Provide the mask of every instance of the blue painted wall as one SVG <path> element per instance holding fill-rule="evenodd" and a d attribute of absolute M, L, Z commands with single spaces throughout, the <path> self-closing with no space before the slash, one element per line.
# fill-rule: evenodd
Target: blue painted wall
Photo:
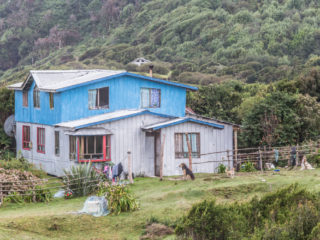
<path fill-rule="evenodd" d="M 181 117 L 185 115 L 186 97 L 186 89 L 183 88 L 151 81 L 132 76 L 120 76 L 118 77 L 74 88 L 58 93 L 54 93 L 54 108 L 52 111 L 49 106 L 49 93 L 45 92 L 40 92 L 40 109 L 33 108 L 33 89 L 35 84 L 33 83 L 29 91 L 29 107 L 27 108 L 22 106 L 22 91 L 16 91 L 15 95 L 16 121 L 36 123 L 51 125 L 61 122 L 69 121 L 123 109 L 140 109 L 140 88 L 156 88 L 161 89 L 161 104 L 160 108 L 150 108 L 149 110 L 153 112 L 174 116 Z M 88 105 L 88 90 L 109 86 L 109 108 L 105 109 L 89 110 Z"/>
<path fill-rule="evenodd" d="M 38 123 L 43 124 L 52 125 L 61 121 L 61 101 L 60 99 L 61 93 L 54 93 L 54 109 L 50 109 L 49 100 L 49 93 L 40 91 L 40 108 L 34 108 L 33 101 L 33 90 L 35 86 L 35 82 L 33 82 L 28 92 L 28 107 L 23 107 L 23 96 L 22 91 L 15 91 L 15 120 L 21 122 L 25 122 Z"/>

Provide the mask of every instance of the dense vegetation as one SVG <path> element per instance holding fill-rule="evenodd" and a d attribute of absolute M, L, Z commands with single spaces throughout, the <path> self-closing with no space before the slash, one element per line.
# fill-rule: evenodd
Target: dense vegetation
<path fill-rule="evenodd" d="M 70 68 L 94 65 L 117 68 L 123 67 L 136 57 L 143 56 L 154 61 L 170 63 L 165 65 L 171 72 L 171 79 L 205 84 L 230 78 L 242 79 L 248 82 L 270 82 L 284 78 L 291 78 L 307 67 L 320 65 L 320 33 L 319 29 L 320 17 L 319 2 L 315 0 L 280 0 L 276 1 L 184 0 L 70 0 L 66 1 L 56 0 L 16 0 L 12 1 L 0 0 L 0 67 L 1 71 L 12 70 L 3 74 L 3 79 L 10 79 L 11 73 L 28 68 L 33 64 L 38 67 L 48 67 L 66 65 Z"/>
<path fill-rule="evenodd" d="M 187 215 L 181 221 L 176 230 L 177 234 L 186 237 L 192 237 L 192 239 L 217 239 L 221 240 L 228 239 L 282 239 L 311 240 L 319 239 L 320 235 L 320 217 L 319 213 L 320 205 L 318 195 L 309 192 L 295 185 L 292 185 L 276 192 L 265 195 L 261 199 L 255 198 L 249 202 L 240 204 L 236 203 L 228 205 L 219 205 L 212 201 L 207 201 L 194 205 Z"/>
<path fill-rule="evenodd" d="M 198 93 L 193 93 L 188 96 L 188 105 L 200 114 L 233 122 L 243 126 L 240 142 L 242 146 L 273 145 L 295 144 L 320 135 L 319 117 L 320 83 L 320 33 L 319 29 L 320 19 L 319 1 L 315 0 L 233 1 L 227 0 L 64 0 L 0 0 L 0 86 L 11 82 L 24 80 L 29 69 L 63 69 L 90 68 L 125 69 L 135 72 L 148 72 L 148 66 L 137 67 L 129 63 L 135 58 L 141 56 L 154 61 L 156 76 L 172 80 L 203 86 Z M 10 102 L 8 106 L 11 107 L 12 93 L 1 92 Z M 1 145 L 9 144 L 0 130 Z M 0 128 L 3 122 L 0 118 Z"/>

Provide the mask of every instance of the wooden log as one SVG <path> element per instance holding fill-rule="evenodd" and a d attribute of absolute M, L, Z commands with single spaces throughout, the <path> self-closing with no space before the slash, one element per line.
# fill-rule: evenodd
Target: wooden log
<path fill-rule="evenodd" d="M 164 133 L 163 138 L 161 145 L 161 149 L 160 160 L 160 181 L 162 181 L 163 177 L 163 161 L 164 153 L 165 137 L 166 136 Z"/>
<path fill-rule="evenodd" d="M 185 133 L 186 137 L 186 138 L 188 149 L 189 164 L 189 168 L 192 172 L 192 151 L 190 142 L 188 133 Z"/>
<path fill-rule="evenodd" d="M 130 184 L 133 184 L 132 170 L 131 157 L 131 152 L 129 149 L 127 153 L 128 155 L 128 177 Z"/>

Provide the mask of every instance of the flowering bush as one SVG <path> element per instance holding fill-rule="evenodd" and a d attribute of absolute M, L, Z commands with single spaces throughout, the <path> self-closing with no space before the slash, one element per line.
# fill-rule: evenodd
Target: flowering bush
<path fill-rule="evenodd" d="M 71 190 L 67 190 L 67 192 L 66 190 L 64 195 L 65 199 L 71 199 L 73 196 L 73 192 Z"/>

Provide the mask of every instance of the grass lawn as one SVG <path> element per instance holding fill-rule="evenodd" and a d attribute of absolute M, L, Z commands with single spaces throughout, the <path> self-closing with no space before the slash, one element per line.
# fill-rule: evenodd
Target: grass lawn
<path fill-rule="evenodd" d="M 135 179 L 135 183 L 130 187 L 140 203 L 140 210 L 129 213 L 123 213 L 118 216 L 109 215 L 97 218 L 91 216 L 75 214 L 83 207 L 85 197 L 68 200 L 60 199 L 49 203 L 13 204 L 8 204 L 0 208 L 0 239 L 96 239 L 139 239 L 145 230 L 146 224 L 151 218 L 161 222 L 170 224 L 175 222 L 178 218 L 185 214 L 192 204 L 207 199 L 216 198 L 218 202 L 223 203 L 238 201 L 245 201 L 256 195 L 260 195 L 290 184 L 297 182 L 304 186 L 311 191 L 320 191 L 320 169 L 304 171 L 288 171 L 282 170 L 278 175 L 271 172 L 259 173 L 238 173 L 235 178 L 231 179 L 222 174 L 206 174 L 196 175 L 196 181 L 165 180 L 161 182 L 155 178 L 141 178 Z M 175 239 L 174 236 L 169 236 L 165 239 Z"/>

